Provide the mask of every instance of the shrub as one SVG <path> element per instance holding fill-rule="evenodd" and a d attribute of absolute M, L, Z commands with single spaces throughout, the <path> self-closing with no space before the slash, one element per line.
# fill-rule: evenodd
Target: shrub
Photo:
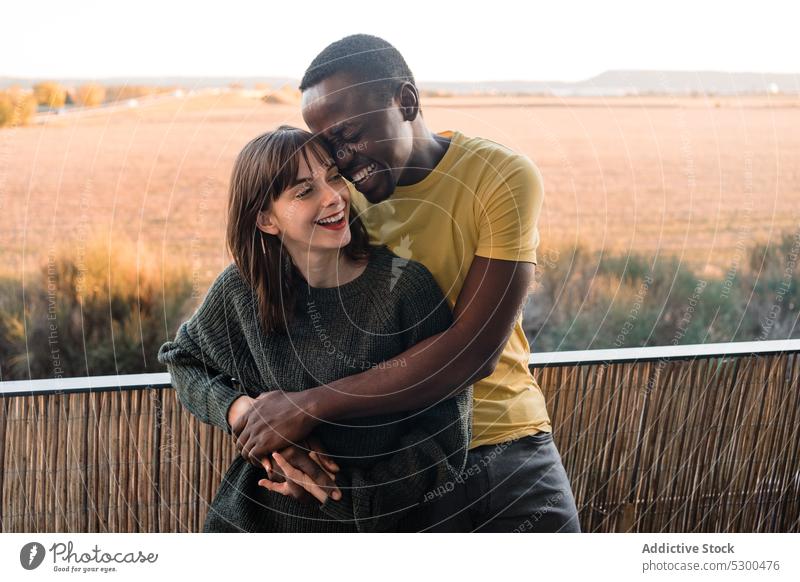
<path fill-rule="evenodd" d="M 106 87 L 105 93 L 105 102 L 111 102 L 124 101 L 154 95 L 161 93 L 168 93 L 177 90 L 177 87 L 161 87 L 133 85 L 114 85 Z"/>
<path fill-rule="evenodd" d="M 524 328 L 535 352 L 792 338 L 799 337 L 798 314 L 800 307 L 800 236 L 785 236 L 776 243 L 754 245 L 738 268 L 715 280 L 704 280 L 673 257 L 656 260 L 640 255 L 610 256 L 592 252 L 580 246 L 568 251 L 540 252 L 536 288 L 525 310 Z M 112 249 L 103 241 L 88 245 L 85 254 L 79 257 L 64 252 L 45 258 L 39 271 L 26 278 L 24 301 L 20 279 L 0 273 L 0 380 L 164 371 L 155 358 L 161 343 L 172 338 L 197 301 L 192 296 L 192 280 L 185 265 L 171 263 L 165 272 L 147 251 L 140 251 L 132 244 L 115 241 Z"/>
<path fill-rule="evenodd" d="M 74 96 L 74 102 L 79 106 L 90 107 L 99 105 L 103 103 L 105 99 L 106 90 L 102 85 L 96 84 L 88 84 L 78 87 Z"/>
<path fill-rule="evenodd" d="M 12 89 L 4 92 L 0 92 L 0 127 L 5 126 L 9 126 L 24 125 L 30 122 L 37 110 L 36 98 L 31 94 L 26 93 L 20 90 Z"/>
<path fill-rule="evenodd" d="M 761 340 L 782 339 L 800 336 L 800 326 L 798 322 L 800 315 L 800 231 L 793 235 L 785 234 L 775 243 L 758 243 L 750 255 L 749 268 L 742 274 L 740 286 L 745 293 L 743 298 L 744 310 L 739 333 L 745 339 Z"/>
<path fill-rule="evenodd" d="M 33 85 L 33 91 L 38 104 L 57 109 L 65 105 L 67 94 L 66 89 L 58 83 L 46 81 Z"/>
<path fill-rule="evenodd" d="M 301 94 L 299 90 L 288 85 L 284 85 L 280 89 L 267 91 L 265 95 L 261 98 L 263 102 L 270 104 L 298 104 L 301 99 Z"/>
<path fill-rule="evenodd" d="M 525 312 L 524 329 L 536 351 L 556 351 L 760 340 L 799 338 L 798 313 L 800 306 L 800 236 L 784 235 L 778 243 L 754 245 L 737 269 L 731 269 L 720 279 L 701 278 L 691 268 L 674 258 L 660 258 L 656 261 L 642 255 L 612 256 L 590 252 L 580 245 L 571 251 L 542 251 L 537 268 L 537 288 L 530 298 Z"/>
<path fill-rule="evenodd" d="M 22 306 L 22 288 L 20 281 L 10 276 L 0 276 L 0 381 L 16 379 L 16 376 L 10 374 L 11 369 L 23 371 L 25 362 L 18 357 L 22 353 L 21 346 L 25 346 L 24 321 L 23 323 L 24 313 Z"/>
<path fill-rule="evenodd" d="M 45 258 L 39 272 L 26 283 L 25 303 L 23 307 L 19 282 L 0 280 L 5 300 L 0 303 L 0 369 L 3 379 L 44 378 L 164 371 L 156 359 L 157 350 L 163 342 L 173 337 L 178 327 L 193 306 L 191 278 L 184 267 L 171 265 L 168 271 L 162 272 L 147 252 L 138 253 L 133 244 L 118 244 L 116 240 L 112 249 L 101 243 L 92 243 L 81 258 L 62 253 Z M 11 292 L 15 282 L 17 293 Z"/>

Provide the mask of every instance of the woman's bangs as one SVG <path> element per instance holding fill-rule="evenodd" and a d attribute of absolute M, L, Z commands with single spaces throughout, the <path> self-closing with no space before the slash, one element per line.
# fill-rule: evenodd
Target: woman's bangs
<path fill-rule="evenodd" d="M 302 155 L 305 162 L 309 168 L 313 167 L 311 160 L 327 168 L 335 162 L 326 147 L 322 144 L 318 138 L 314 137 L 306 141 L 302 149 Z"/>

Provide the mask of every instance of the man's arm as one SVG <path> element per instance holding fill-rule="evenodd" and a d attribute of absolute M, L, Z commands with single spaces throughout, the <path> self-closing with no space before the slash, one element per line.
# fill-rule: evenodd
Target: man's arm
<path fill-rule="evenodd" d="M 475 256 L 454 309 L 454 323 L 450 328 L 417 344 L 381 366 L 310 390 L 288 393 L 276 391 L 262 395 L 248 412 L 240 418 L 232 428 L 239 437 L 237 444 L 244 457 L 273 451 L 298 442 L 322 422 L 412 410 L 430 405 L 455 394 L 493 372 L 523 306 L 534 277 L 535 264 L 531 263 L 491 259 Z"/>
<path fill-rule="evenodd" d="M 384 368 L 376 368 L 314 389 L 315 404 L 310 404 L 310 411 L 322 420 L 337 420 L 405 411 L 433 404 L 451 396 L 477 381 L 487 377 L 493 373 L 526 299 L 534 274 L 535 264 L 489 259 L 475 256 L 454 309 L 454 323 L 448 330 L 419 343 L 399 355 Z"/>
<path fill-rule="evenodd" d="M 436 402 L 491 374 L 497 364 L 532 283 L 539 239 L 537 224 L 543 203 L 543 182 L 539 171 L 528 158 L 518 155 L 503 155 L 494 162 L 486 180 L 477 187 L 473 203 L 479 235 L 476 253 L 454 308 L 455 322 L 449 329 L 418 344 L 393 359 L 388 365 L 299 393 L 270 392 L 232 427 L 238 437 L 237 445 L 246 459 L 249 451 L 271 451 L 302 438 L 321 422 L 410 410 Z"/>

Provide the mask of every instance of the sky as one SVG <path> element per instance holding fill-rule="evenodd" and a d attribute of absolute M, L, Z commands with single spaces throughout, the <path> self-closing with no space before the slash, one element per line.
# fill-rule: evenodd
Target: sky
<path fill-rule="evenodd" d="M 399 48 L 419 81 L 476 81 L 521 80 L 578 81 L 611 69 L 703 70 L 800 73 L 800 43 L 796 29 L 798 12 L 789 1 L 713 2 L 680 0 L 577 2 L 569 0 L 529 1 L 494 0 L 449 2 L 426 1 L 370 2 L 284 0 L 280 2 L 239 0 L 178 2 L 147 0 L 127 1 L 5 1 L 2 12 L 6 24 L 0 37 L 0 75 L 33 78 L 84 78 L 166 76 L 300 77 L 314 56 L 329 43 L 352 33 L 363 32 L 381 36 Z"/>

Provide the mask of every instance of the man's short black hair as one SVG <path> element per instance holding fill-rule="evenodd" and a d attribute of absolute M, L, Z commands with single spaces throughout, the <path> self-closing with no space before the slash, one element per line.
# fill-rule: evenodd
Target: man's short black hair
<path fill-rule="evenodd" d="M 363 34 L 356 34 L 341 39 L 331 44 L 318 54 L 305 72 L 299 88 L 303 91 L 338 73 L 350 74 L 370 92 L 379 91 L 386 100 L 390 101 L 401 82 L 409 82 L 415 85 L 414 77 L 400 52 L 392 45 L 379 37 Z"/>

